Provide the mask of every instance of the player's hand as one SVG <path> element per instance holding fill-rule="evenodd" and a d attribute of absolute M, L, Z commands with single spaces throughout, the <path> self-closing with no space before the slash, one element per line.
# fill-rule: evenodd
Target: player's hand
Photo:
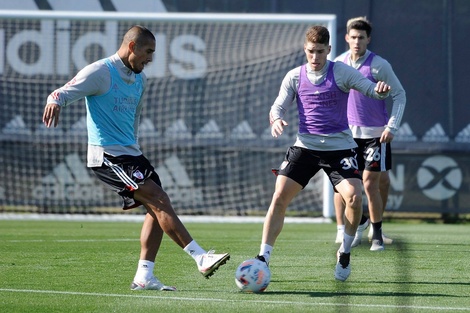
<path fill-rule="evenodd" d="M 388 143 L 392 142 L 393 138 L 394 138 L 394 134 L 393 134 L 387 129 L 385 129 L 382 134 L 380 138 L 380 142 L 383 143 Z"/>
<path fill-rule="evenodd" d="M 389 92 L 391 89 L 391 87 L 384 82 L 382 81 L 378 81 L 374 90 L 379 94 L 381 94 Z"/>
<path fill-rule="evenodd" d="M 284 126 L 288 126 L 288 124 L 285 120 L 279 119 L 278 119 L 274 121 L 271 126 L 271 132 L 272 136 L 276 138 L 281 135 L 282 135 L 284 127 Z"/>
<path fill-rule="evenodd" d="M 60 106 L 54 103 L 48 103 L 45 107 L 43 115 L 43 122 L 45 126 L 49 128 L 53 125 L 55 128 L 58 124 L 59 120 L 60 108 Z"/>

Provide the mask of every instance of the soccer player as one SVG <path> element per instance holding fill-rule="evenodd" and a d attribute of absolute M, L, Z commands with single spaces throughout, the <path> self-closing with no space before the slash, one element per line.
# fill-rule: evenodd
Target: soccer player
<path fill-rule="evenodd" d="M 295 196 L 306 186 L 311 178 L 322 168 L 337 191 L 346 201 L 345 220 L 345 228 L 343 241 L 337 253 L 337 263 L 335 269 L 335 279 L 345 281 L 351 273 L 350 256 L 351 245 L 362 214 L 362 182 L 357 166 L 355 147 L 357 147 L 348 125 L 347 114 L 347 102 L 349 90 L 354 89 L 379 100 L 388 97 L 390 87 L 383 82 L 373 83 L 353 68 L 342 63 L 329 61 L 327 57 L 331 50 L 329 43 L 330 37 L 328 29 L 322 26 L 313 26 L 306 31 L 304 46 L 307 63 L 288 72 L 282 82 L 279 94 L 271 108 L 269 115 L 272 137 L 279 137 L 288 123 L 282 118 L 295 99 L 299 115 L 299 127 L 295 144 L 288 149 L 276 179 L 275 190 L 264 222 L 262 240 L 257 258 L 269 264 L 274 244 L 283 227 L 286 209 Z"/>
<path fill-rule="evenodd" d="M 57 126 L 61 109 L 80 99 L 85 98 L 87 111 L 88 149 L 88 165 L 100 180 L 123 198 L 123 210 L 131 209 L 143 205 L 147 210 L 140 235 L 141 250 L 137 270 L 131 286 L 131 290 L 162 290 L 173 291 L 177 288 L 162 284 L 153 273 L 156 256 L 165 233 L 188 254 L 194 259 L 200 272 L 207 278 L 231 257 L 228 253 L 216 254 L 212 251 L 206 252 L 191 236 L 173 209 L 167 193 L 162 189 L 160 179 L 154 168 L 142 153 L 137 140 L 139 120 L 143 104 L 142 97 L 146 87 L 146 76 L 142 71 L 147 64 L 152 61 L 155 50 L 156 40 L 151 31 L 144 27 L 137 25 L 130 28 L 124 36 L 120 47 L 114 55 L 90 64 L 83 69 L 69 82 L 49 95 L 43 114 L 43 122 L 48 127 Z"/>
<path fill-rule="evenodd" d="M 392 166 L 391 145 L 394 135 L 399 128 L 406 104 L 406 96 L 405 91 L 390 65 L 386 60 L 367 49 L 371 39 L 372 26 L 365 16 L 350 19 L 347 23 L 347 31 L 345 39 L 349 46 L 349 50 L 337 57 L 334 61 L 340 61 L 359 70 L 362 74 L 373 82 L 384 81 L 392 88 L 390 95 L 393 101 L 391 114 L 389 119 L 385 101 L 372 99 L 354 90 L 350 92 L 348 102 L 348 114 L 349 126 L 358 145 L 357 152 L 357 157 L 359 168 L 362 172 L 364 190 L 367 198 L 369 215 L 372 226 L 369 233 L 371 243 L 370 251 L 384 251 L 384 243 L 391 244 L 392 240 L 382 234 L 382 221 L 383 213 L 386 207 L 390 183 L 389 172 Z M 339 194 L 335 194 L 334 198 L 337 223 L 337 243 L 341 243 L 344 227 L 343 219 L 345 207 L 343 200 Z M 363 217 L 362 222 L 358 228 L 352 246 L 355 247 L 361 243 L 362 233 L 368 226 L 369 221 Z"/>

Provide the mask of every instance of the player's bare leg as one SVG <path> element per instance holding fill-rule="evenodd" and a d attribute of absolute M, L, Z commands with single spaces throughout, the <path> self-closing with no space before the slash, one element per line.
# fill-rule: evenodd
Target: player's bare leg
<path fill-rule="evenodd" d="M 381 173 L 380 182 L 379 187 L 383 205 L 382 216 L 385 211 L 387 204 L 390 186 L 390 180 L 389 171 L 387 171 Z"/>
<path fill-rule="evenodd" d="M 147 213 L 144 219 L 141 231 L 140 240 L 141 247 L 140 260 L 148 260 L 154 262 L 158 251 L 160 247 L 163 236 L 163 231 L 160 226 L 157 219 L 152 216 L 154 214 Z"/>
<path fill-rule="evenodd" d="M 146 180 L 144 184 L 140 185 L 138 190 L 135 191 L 134 198 L 144 204 L 144 205 L 150 213 L 153 213 L 161 228 L 173 241 L 183 248 L 191 242 L 192 238 L 172 207 L 170 200 L 166 192 L 152 180 Z"/>
<path fill-rule="evenodd" d="M 337 263 L 335 269 L 335 277 L 337 280 L 344 281 L 349 277 L 351 271 L 350 258 L 350 252 L 357 228 L 360 222 L 362 214 L 362 187 L 361 180 L 356 178 L 352 178 L 350 179 L 345 179 L 335 186 L 336 190 L 340 193 L 344 200 L 345 204 L 345 228 L 343 241 L 337 253 Z"/>
<path fill-rule="evenodd" d="M 161 243 L 163 235 L 163 231 L 154 217 L 153 212 L 146 214 L 142 227 L 140 239 L 141 249 L 137 271 L 131 286 L 131 290 L 153 290 L 176 291 L 175 287 L 164 285 L 158 278 L 154 276 L 153 271 L 155 263 L 155 259 Z"/>
<path fill-rule="evenodd" d="M 340 194 L 336 192 L 334 194 L 334 203 L 336 218 L 337 229 L 337 233 L 335 241 L 335 243 L 342 243 L 343 239 L 344 229 L 345 228 L 344 223 L 344 219 L 345 205 L 344 200 Z"/>
<path fill-rule="evenodd" d="M 211 276 L 221 265 L 225 264 L 230 257 L 229 253 L 216 254 L 212 251 L 207 252 L 198 245 L 193 239 L 177 215 L 172 206 L 169 198 L 165 191 L 152 180 L 148 179 L 134 192 L 134 198 L 144 204 L 150 216 L 152 216 L 157 223 L 160 229 L 165 233 L 177 244 L 195 260 L 202 275 L 207 278 Z M 145 234 L 151 234 L 155 231 L 159 237 L 159 229 L 146 230 Z M 154 227 L 155 225 L 149 221 L 143 225 L 149 227 Z M 156 253 L 158 249 L 154 250 L 147 250 L 147 253 Z M 151 239 L 153 244 L 159 239 Z"/>
<path fill-rule="evenodd" d="M 380 182 L 379 189 L 380 187 L 380 192 L 382 200 L 382 220 L 385 211 L 387 207 L 387 204 L 390 186 L 390 182 L 389 171 L 386 171 L 381 173 Z M 388 237 L 382 232 L 382 237 L 384 245 L 385 244 L 392 244 L 394 240 Z M 369 234 L 369 239 L 371 242 L 373 233 L 371 232 Z M 371 230 L 372 231 L 372 227 Z"/>
<path fill-rule="evenodd" d="M 345 206 L 345 234 L 354 237 L 357 228 L 360 222 L 362 214 L 362 189 L 361 180 L 356 178 L 349 179 L 344 179 L 337 185 L 335 187 L 344 200 Z"/>
<path fill-rule="evenodd" d="M 285 214 L 287 207 L 294 197 L 302 190 L 302 186 L 290 178 L 282 175 L 278 175 L 276 180 L 275 189 L 264 223 L 263 227 L 262 242 L 259 256 L 262 256 L 267 263 L 269 263 L 272 248 L 283 227 L 284 223 Z"/>
<path fill-rule="evenodd" d="M 382 225 L 383 203 L 381 194 L 380 190 L 380 186 L 381 172 L 376 172 L 365 170 L 363 173 L 363 181 L 365 193 L 367 197 L 368 201 L 368 205 L 370 218 L 372 223 L 372 228 L 373 230 L 371 251 L 380 251 L 384 250 L 384 247 L 382 237 Z"/>

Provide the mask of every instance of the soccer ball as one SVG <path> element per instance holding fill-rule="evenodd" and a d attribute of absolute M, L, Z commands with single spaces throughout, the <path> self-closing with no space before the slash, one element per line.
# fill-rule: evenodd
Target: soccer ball
<path fill-rule="evenodd" d="M 268 286 L 270 282 L 271 274 L 270 270 L 267 264 L 255 258 L 244 261 L 240 264 L 236 271 L 235 276 L 235 281 L 237 286 L 241 291 L 246 292 L 259 293 L 264 291 Z"/>

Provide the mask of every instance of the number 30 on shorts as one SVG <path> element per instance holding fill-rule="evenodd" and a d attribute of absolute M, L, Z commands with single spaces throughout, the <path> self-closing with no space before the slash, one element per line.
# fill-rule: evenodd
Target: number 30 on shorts
<path fill-rule="evenodd" d="M 342 169 L 347 170 L 352 169 L 350 168 L 358 169 L 358 164 L 356 159 L 353 155 L 352 157 L 344 158 L 340 161 L 341 165 L 342 165 Z"/>

